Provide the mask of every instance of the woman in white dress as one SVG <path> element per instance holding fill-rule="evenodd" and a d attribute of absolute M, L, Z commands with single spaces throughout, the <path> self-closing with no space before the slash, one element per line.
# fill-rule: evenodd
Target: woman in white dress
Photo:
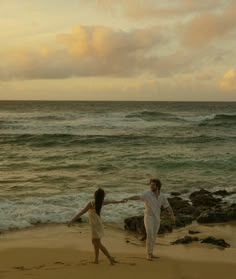
<path fill-rule="evenodd" d="M 123 200 L 119 201 L 104 201 L 105 195 L 105 193 L 103 189 L 99 188 L 95 193 L 94 196 L 94 200 L 88 203 L 68 224 L 69 227 L 74 221 L 78 220 L 81 216 L 87 212 L 88 212 L 89 216 L 89 221 L 91 228 L 92 243 L 94 247 L 95 257 L 94 263 L 98 264 L 99 262 L 99 250 L 101 250 L 107 257 L 112 265 L 116 263 L 115 259 L 112 257 L 106 248 L 101 242 L 101 239 L 104 235 L 103 223 L 100 217 L 101 210 L 103 205 L 121 203 L 125 202 Z"/>

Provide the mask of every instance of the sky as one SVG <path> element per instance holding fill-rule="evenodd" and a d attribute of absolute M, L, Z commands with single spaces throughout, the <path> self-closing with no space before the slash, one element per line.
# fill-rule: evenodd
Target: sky
<path fill-rule="evenodd" d="M 0 100 L 102 100 L 165 101 L 236 101 L 236 0 L 95 0 L 0 0 Z"/>

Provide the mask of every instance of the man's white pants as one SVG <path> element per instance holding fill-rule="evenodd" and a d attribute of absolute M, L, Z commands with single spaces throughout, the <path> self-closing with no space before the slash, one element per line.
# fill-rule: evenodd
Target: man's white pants
<path fill-rule="evenodd" d="M 153 216 L 147 215 L 145 213 L 144 218 L 144 223 L 146 231 L 147 237 L 146 241 L 146 245 L 147 253 L 148 255 L 153 254 L 153 251 L 157 234 L 159 230 L 160 224 L 160 220 L 155 217 L 157 216 Z"/>

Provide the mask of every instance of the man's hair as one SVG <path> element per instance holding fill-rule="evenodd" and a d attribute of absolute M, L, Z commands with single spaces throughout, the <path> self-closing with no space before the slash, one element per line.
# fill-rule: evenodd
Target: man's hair
<path fill-rule="evenodd" d="M 150 185 L 151 183 L 155 183 L 155 184 L 160 191 L 162 185 L 160 180 L 155 178 L 151 178 L 153 179 L 150 179 Z"/>

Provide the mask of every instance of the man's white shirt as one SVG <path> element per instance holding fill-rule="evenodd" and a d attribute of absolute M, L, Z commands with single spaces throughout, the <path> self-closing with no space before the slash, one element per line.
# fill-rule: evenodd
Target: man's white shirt
<path fill-rule="evenodd" d="M 155 194 L 155 193 L 151 191 L 147 191 L 140 196 L 140 199 L 145 202 L 145 212 L 144 210 L 145 215 L 151 216 L 155 216 L 158 219 L 160 219 L 161 208 L 162 206 L 165 208 L 169 207 L 170 205 L 166 197 L 163 193 L 160 192 L 157 198 Z"/>

